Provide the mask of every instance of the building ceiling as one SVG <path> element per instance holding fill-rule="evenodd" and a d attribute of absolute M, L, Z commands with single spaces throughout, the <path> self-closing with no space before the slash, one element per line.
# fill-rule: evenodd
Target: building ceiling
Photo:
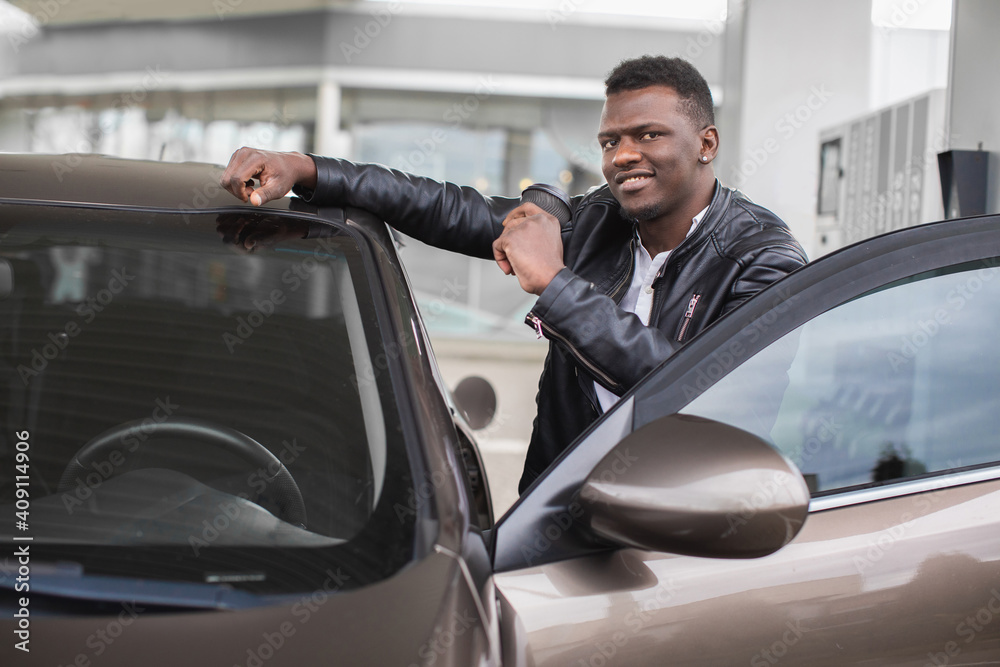
<path fill-rule="evenodd" d="M 162 20 L 196 20 L 215 16 L 221 20 L 231 16 L 243 16 L 273 14 L 286 14 L 298 11 L 307 11 L 330 7 L 344 8 L 359 4 L 356 0 L 282 0 L 281 4 L 270 0 L 173 0 L 166 2 L 159 0 L 8 0 L 11 4 L 33 16 L 42 25 L 70 25 L 86 23 Z"/>

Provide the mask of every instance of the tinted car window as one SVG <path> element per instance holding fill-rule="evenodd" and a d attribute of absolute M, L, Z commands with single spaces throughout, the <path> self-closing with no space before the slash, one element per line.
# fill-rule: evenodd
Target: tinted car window
<path fill-rule="evenodd" d="M 1000 384 L 996 379 L 1000 350 L 995 341 L 1000 322 L 1000 260 L 988 260 L 921 274 L 868 293 L 816 317 L 756 354 L 690 403 L 682 412 L 708 417 L 740 427 L 770 441 L 798 465 L 815 493 L 892 481 L 956 468 L 1000 461 Z"/>
<path fill-rule="evenodd" d="M 12 514 L 18 498 L 14 476 L 18 441 L 29 441 L 31 514 L 26 533 L 33 536 L 36 558 L 78 562 L 87 572 L 200 582 L 225 582 L 261 592 L 285 592 L 321 586 L 331 565 L 343 568 L 338 586 L 357 586 L 392 573 L 413 557 L 413 518 L 397 516 L 392 507 L 409 499 L 412 486 L 393 389 L 385 366 L 371 362 L 384 350 L 365 257 L 353 237 L 324 226 L 314 240 L 300 240 L 310 223 L 262 215 L 183 215 L 13 206 L 0 209 L 0 259 L 14 279 L 0 297 L 0 505 Z"/>

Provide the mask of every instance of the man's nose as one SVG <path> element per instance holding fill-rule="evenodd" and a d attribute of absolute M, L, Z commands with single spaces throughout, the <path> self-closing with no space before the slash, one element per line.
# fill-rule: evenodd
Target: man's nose
<path fill-rule="evenodd" d="M 633 142 L 623 139 L 616 148 L 612 161 L 614 166 L 620 168 L 636 162 L 641 159 L 641 155 Z"/>

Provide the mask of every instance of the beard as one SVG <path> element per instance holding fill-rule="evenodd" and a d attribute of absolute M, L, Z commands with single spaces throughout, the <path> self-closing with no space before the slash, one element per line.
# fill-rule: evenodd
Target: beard
<path fill-rule="evenodd" d="M 660 216 L 662 212 L 662 205 L 659 203 L 654 203 L 633 209 L 628 209 L 622 205 L 620 209 L 620 214 L 623 219 L 633 224 L 650 221 Z"/>

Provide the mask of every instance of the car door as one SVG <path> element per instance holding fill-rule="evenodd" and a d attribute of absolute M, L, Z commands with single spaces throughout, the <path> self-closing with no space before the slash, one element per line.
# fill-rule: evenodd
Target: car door
<path fill-rule="evenodd" d="M 808 266 L 765 291 L 697 338 L 628 394 L 540 479 L 496 528 L 495 567 L 505 634 L 505 656 L 511 664 L 556 665 L 855 665 L 1000 664 L 1000 346 L 1000 218 L 990 216 L 911 228 L 858 244 Z M 725 424 L 768 443 L 798 467 L 812 497 L 804 526 L 785 547 L 759 558 L 707 558 L 631 548 L 612 548 L 598 538 L 582 494 L 597 465 L 618 451 L 624 477 L 647 464 L 616 443 L 642 429 L 676 418 Z M 726 516 L 733 534 L 755 521 L 771 490 L 763 486 Z M 696 488 L 688 498 L 692 506 L 702 501 Z M 664 445 L 678 446 L 664 430 Z"/>

